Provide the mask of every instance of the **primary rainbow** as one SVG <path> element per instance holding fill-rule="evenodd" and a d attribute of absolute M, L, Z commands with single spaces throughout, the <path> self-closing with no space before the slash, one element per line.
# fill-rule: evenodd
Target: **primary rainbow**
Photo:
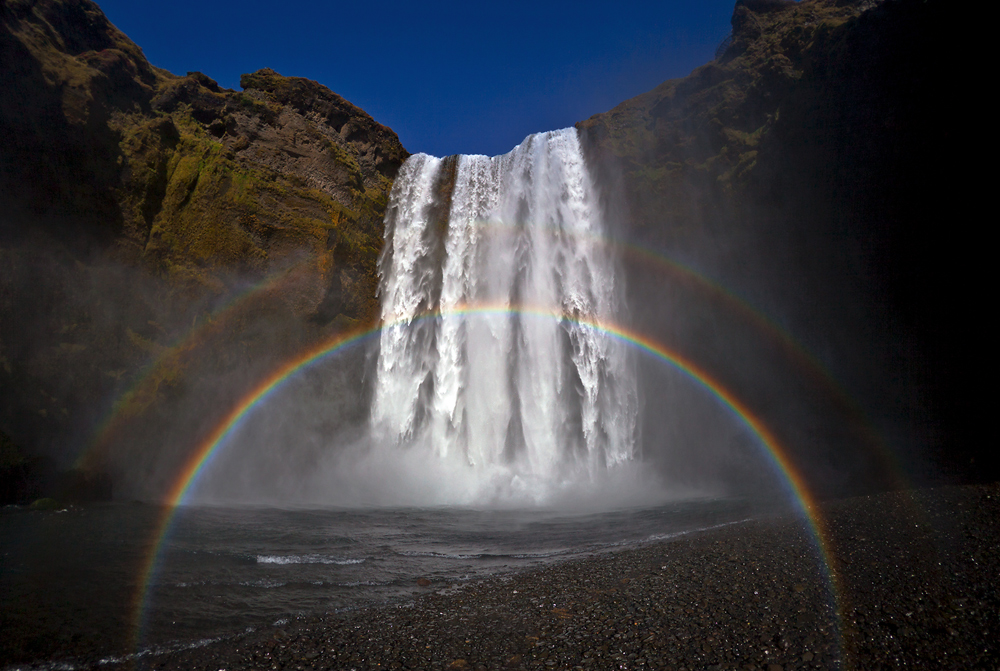
<path fill-rule="evenodd" d="M 504 306 L 467 306 L 384 323 L 377 327 L 347 332 L 310 349 L 278 368 L 243 397 L 199 444 L 184 464 L 166 495 L 166 507 L 139 582 L 140 586 L 136 605 L 135 634 L 138 645 L 147 612 L 150 589 L 177 510 L 183 505 L 207 465 L 248 414 L 297 373 L 386 329 L 400 327 L 419 320 L 498 314 L 517 314 L 529 317 L 566 321 L 607 335 L 670 365 L 709 392 L 736 415 L 759 439 L 770 459 L 782 474 L 810 529 L 826 571 L 832 593 L 838 630 L 842 631 L 839 582 L 828 540 L 828 535 L 816 501 L 807 486 L 805 479 L 775 435 L 747 406 L 700 367 L 677 352 L 641 335 L 611 323 L 582 317 L 573 317 L 557 311 Z"/>

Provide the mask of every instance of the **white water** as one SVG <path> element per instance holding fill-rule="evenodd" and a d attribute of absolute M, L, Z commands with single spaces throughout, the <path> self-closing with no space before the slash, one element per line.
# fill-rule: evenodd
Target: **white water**
<path fill-rule="evenodd" d="M 425 469 L 425 482 L 440 493 L 439 502 L 488 503 L 508 498 L 542 501 L 603 480 L 633 460 L 635 444 L 637 405 L 634 366 L 623 344 L 574 320 L 614 323 L 620 315 L 623 293 L 612 256 L 601 242 L 607 233 L 593 180 L 586 167 L 575 128 L 531 136 L 509 153 L 500 157 L 464 156 L 443 159 L 417 154 L 403 164 L 390 196 L 380 280 L 383 323 L 401 325 L 382 330 L 372 411 L 374 442 L 400 457 L 408 469 Z M 454 313 L 469 306 L 491 306 L 499 311 Z M 420 319 L 427 312 L 444 314 L 444 318 Z M 541 316 L 537 312 L 562 314 L 564 318 Z"/>

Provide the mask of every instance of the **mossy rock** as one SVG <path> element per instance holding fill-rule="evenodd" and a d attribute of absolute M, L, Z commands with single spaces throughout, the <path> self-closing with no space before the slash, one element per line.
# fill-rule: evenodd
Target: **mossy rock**
<path fill-rule="evenodd" d="M 46 497 L 37 499 L 30 504 L 30 508 L 33 510 L 46 511 L 54 511 L 61 508 L 60 504 L 55 499 Z"/>
<path fill-rule="evenodd" d="M 312 343 L 378 318 L 377 261 L 383 242 L 382 222 L 395 173 L 408 155 L 393 131 L 321 84 L 264 70 L 247 77 L 244 91 L 228 90 L 198 71 L 180 77 L 149 65 L 140 49 L 112 26 L 92 0 L 5 3 L 0 11 L 0 136 L 18 138 L 17 143 L 0 143 L 0 229 L 0 276 L 0 422 L 37 451 L 75 443 L 79 430 L 109 409 L 98 407 L 103 398 L 129 430 L 162 415 L 170 423 L 171 405 L 222 374 L 240 378 L 232 388 Z M 31 466 L 6 439 L 0 445 L 0 472 L 11 474 L 0 494 L 23 503 L 50 492 L 64 502 L 74 497 L 39 486 L 24 490 L 22 472 Z M 33 235 L 31 249 L 21 242 Z"/>

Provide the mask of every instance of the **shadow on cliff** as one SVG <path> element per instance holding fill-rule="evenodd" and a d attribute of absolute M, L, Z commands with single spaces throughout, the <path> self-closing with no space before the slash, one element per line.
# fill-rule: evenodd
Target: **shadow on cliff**
<path fill-rule="evenodd" d="M 964 196 L 967 178 L 958 167 L 968 163 L 969 129 L 954 122 L 953 106 L 962 96 L 964 14 L 949 3 L 912 1 L 803 3 L 739 0 L 733 14 L 733 35 L 721 46 L 717 60 L 578 125 L 596 154 L 619 169 L 629 215 L 624 235 L 629 244 L 661 254 L 665 264 L 643 259 L 627 262 L 634 328 L 674 346 L 710 371 L 774 431 L 798 467 L 821 495 L 838 495 L 944 481 L 979 481 L 1000 478 L 995 457 L 979 438 L 981 413 L 967 393 L 976 364 L 979 337 L 967 328 L 970 291 L 983 267 L 982 252 L 946 223 L 971 219 L 971 201 Z M 646 369 L 645 396 L 672 410 L 646 414 L 644 446 L 665 471 L 685 480 L 716 476 L 739 485 L 747 451 L 739 439 L 703 439 L 714 410 L 691 408 L 675 381 Z"/>

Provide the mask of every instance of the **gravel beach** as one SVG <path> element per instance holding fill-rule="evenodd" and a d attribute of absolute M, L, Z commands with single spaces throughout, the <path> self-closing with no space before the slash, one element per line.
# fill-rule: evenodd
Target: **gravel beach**
<path fill-rule="evenodd" d="M 743 522 L 539 569 L 456 585 L 428 584 L 424 595 L 413 600 L 348 613 L 300 620 L 182 651 L 98 666 L 103 669 L 378 669 L 729 669 L 779 671 L 798 669 L 1000 669 L 1000 533 L 1000 484 L 888 493 L 825 504 L 826 542 L 833 560 L 833 578 L 826 570 L 810 532 L 801 520 L 786 517 Z"/>

